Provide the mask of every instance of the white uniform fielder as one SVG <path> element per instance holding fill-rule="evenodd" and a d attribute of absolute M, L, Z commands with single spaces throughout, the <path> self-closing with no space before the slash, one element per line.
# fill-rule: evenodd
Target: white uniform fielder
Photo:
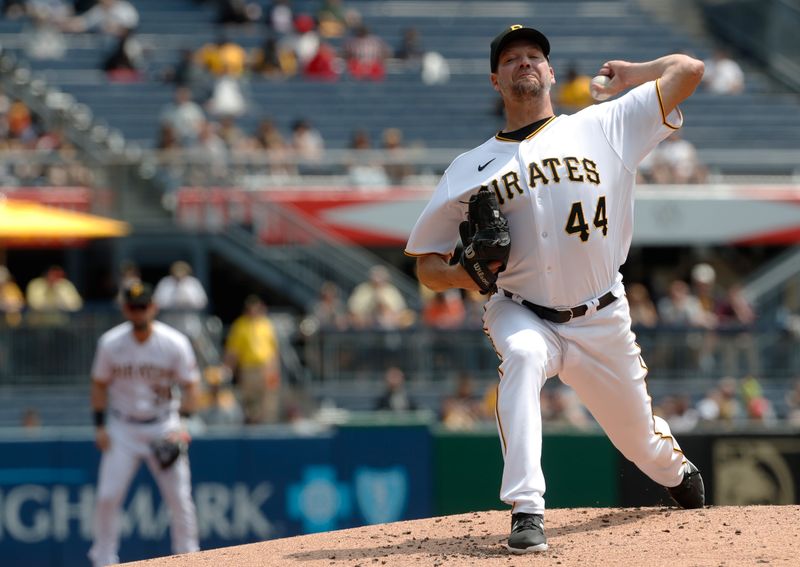
<path fill-rule="evenodd" d="M 99 339 L 92 370 L 93 380 L 108 383 L 108 434 L 111 442 L 109 449 L 103 452 L 100 464 L 94 524 L 94 542 L 88 554 L 96 567 L 119 562 L 120 510 L 131 481 L 144 459 L 170 512 L 172 552 L 176 554 L 199 550 L 196 514 L 191 494 L 191 480 L 188 456 L 182 455 L 170 468 L 162 469 L 153 456 L 149 443 L 180 429 L 179 400 L 173 393 L 178 385 L 200 381 L 194 353 L 188 339 L 176 330 L 155 320 L 152 333 L 144 343 L 138 343 L 133 334 L 133 324 L 127 322 L 111 329 Z"/>
<path fill-rule="evenodd" d="M 499 291 L 488 300 L 484 315 L 484 329 L 500 359 L 497 411 L 497 423 L 505 461 L 500 497 L 518 513 L 543 514 L 545 482 L 541 467 L 541 432 L 540 391 L 547 378 L 556 375 L 573 388 L 618 449 L 654 481 L 665 486 L 676 486 L 683 480 L 683 455 L 664 420 L 654 416 L 645 382 L 647 370 L 635 340 L 619 267 L 625 262 L 632 238 L 636 166 L 659 142 L 683 124 L 679 109 L 665 117 L 657 80 L 636 87 L 618 99 L 587 108 L 575 114 L 553 117 L 521 142 L 497 136 L 453 160 L 410 235 L 405 253 L 414 256 L 429 254 L 451 255 L 458 241 L 458 225 L 465 217 L 469 196 L 485 185 L 494 191 L 511 229 L 511 253 L 506 270 L 498 275 Z M 550 323 L 521 304 L 522 300 L 549 308 L 563 310 L 585 305 L 587 313 L 564 323 Z M 599 299 L 610 291 L 617 300 L 598 310 Z"/>

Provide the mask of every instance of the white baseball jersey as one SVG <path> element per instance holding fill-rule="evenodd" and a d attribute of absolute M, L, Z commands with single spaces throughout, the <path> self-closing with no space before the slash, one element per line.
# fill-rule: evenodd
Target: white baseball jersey
<path fill-rule="evenodd" d="M 199 374 L 193 350 L 187 337 L 176 330 L 158 321 L 154 321 L 152 335 L 142 344 L 134 338 L 132 324 L 127 322 L 110 329 L 99 339 L 92 370 L 92 379 L 109 384 L 109 409 L 112 415 L 116 414 L 136 419 L 164 418 L 171 415 L 176 415 L 181 401 L 173 395 L 173 386 L 199 381 Z"/>
<path fill-rule="evenodd" d="M 510 226 L 511 250 L 506 270 L 499 275 L 497 286 L 533 303 L 553 308 L 574 307 L 617 287 L 616 295 L 621 295 L 621 279 L 618 270 L 625 260 L 631 243 L 633 215 L 633 191 L 638 163 L 663 139 L 682 124 L 682 116 L 677 108 L 669 117 L 664 115 L 657 84 L 654 80 L 639 86 L 618 99 L 589 107 L 575 114 L 554 117 L 520 143 L 498 135 L 476 148 L 457 157 L 445 172 L 429 203 L 414 226 L 405 253 L 415 256 L 431 253 L 451 254 L 458 240 L 458 225 L 465 217 L 468 198 L 484 185 L 494 191 Z"/>

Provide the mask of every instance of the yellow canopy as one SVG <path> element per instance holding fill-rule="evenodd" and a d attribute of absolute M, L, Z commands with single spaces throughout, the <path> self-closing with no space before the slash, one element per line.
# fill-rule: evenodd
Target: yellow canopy
<path fill-rule="evenodd" d="M 119 237 L 127 235 L 130 231 L 130 227 L 127 223 L 95 215 L 50 207 L 30 202 L 4 199 L 0 195 L 0 240 L 22 240 L 85 239 Z"/>

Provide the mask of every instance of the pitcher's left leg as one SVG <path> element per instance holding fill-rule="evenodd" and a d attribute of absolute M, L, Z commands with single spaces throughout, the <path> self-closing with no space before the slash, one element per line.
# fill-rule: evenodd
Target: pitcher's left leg
<path fill-rule="evenodd" d="M 613 443 L 625 457 L 633 462 L 654 481 L 666 487 L 674 487 L 682 482 L 686 460 L 666 421 L 653 415 L 651 399 L 647 390 L 645 379 L 648 371 L 630 328 L 627 300 L 623 297 L 606 309 L 598 312 L 591 318 L 563 329 L 561 336 L 569 341 L 561 375 L 562 380 L 574 389 Z"/>

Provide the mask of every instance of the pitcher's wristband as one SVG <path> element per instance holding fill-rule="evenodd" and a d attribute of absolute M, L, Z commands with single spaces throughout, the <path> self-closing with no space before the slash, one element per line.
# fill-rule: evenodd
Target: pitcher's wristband
<path fill-rule="evenodd" d="M 94 423 L 96 427 L 100 427 L 104 426 L 105 422 L 105 411 L 100 410 L 96 410 L 93 414 Z"/>

